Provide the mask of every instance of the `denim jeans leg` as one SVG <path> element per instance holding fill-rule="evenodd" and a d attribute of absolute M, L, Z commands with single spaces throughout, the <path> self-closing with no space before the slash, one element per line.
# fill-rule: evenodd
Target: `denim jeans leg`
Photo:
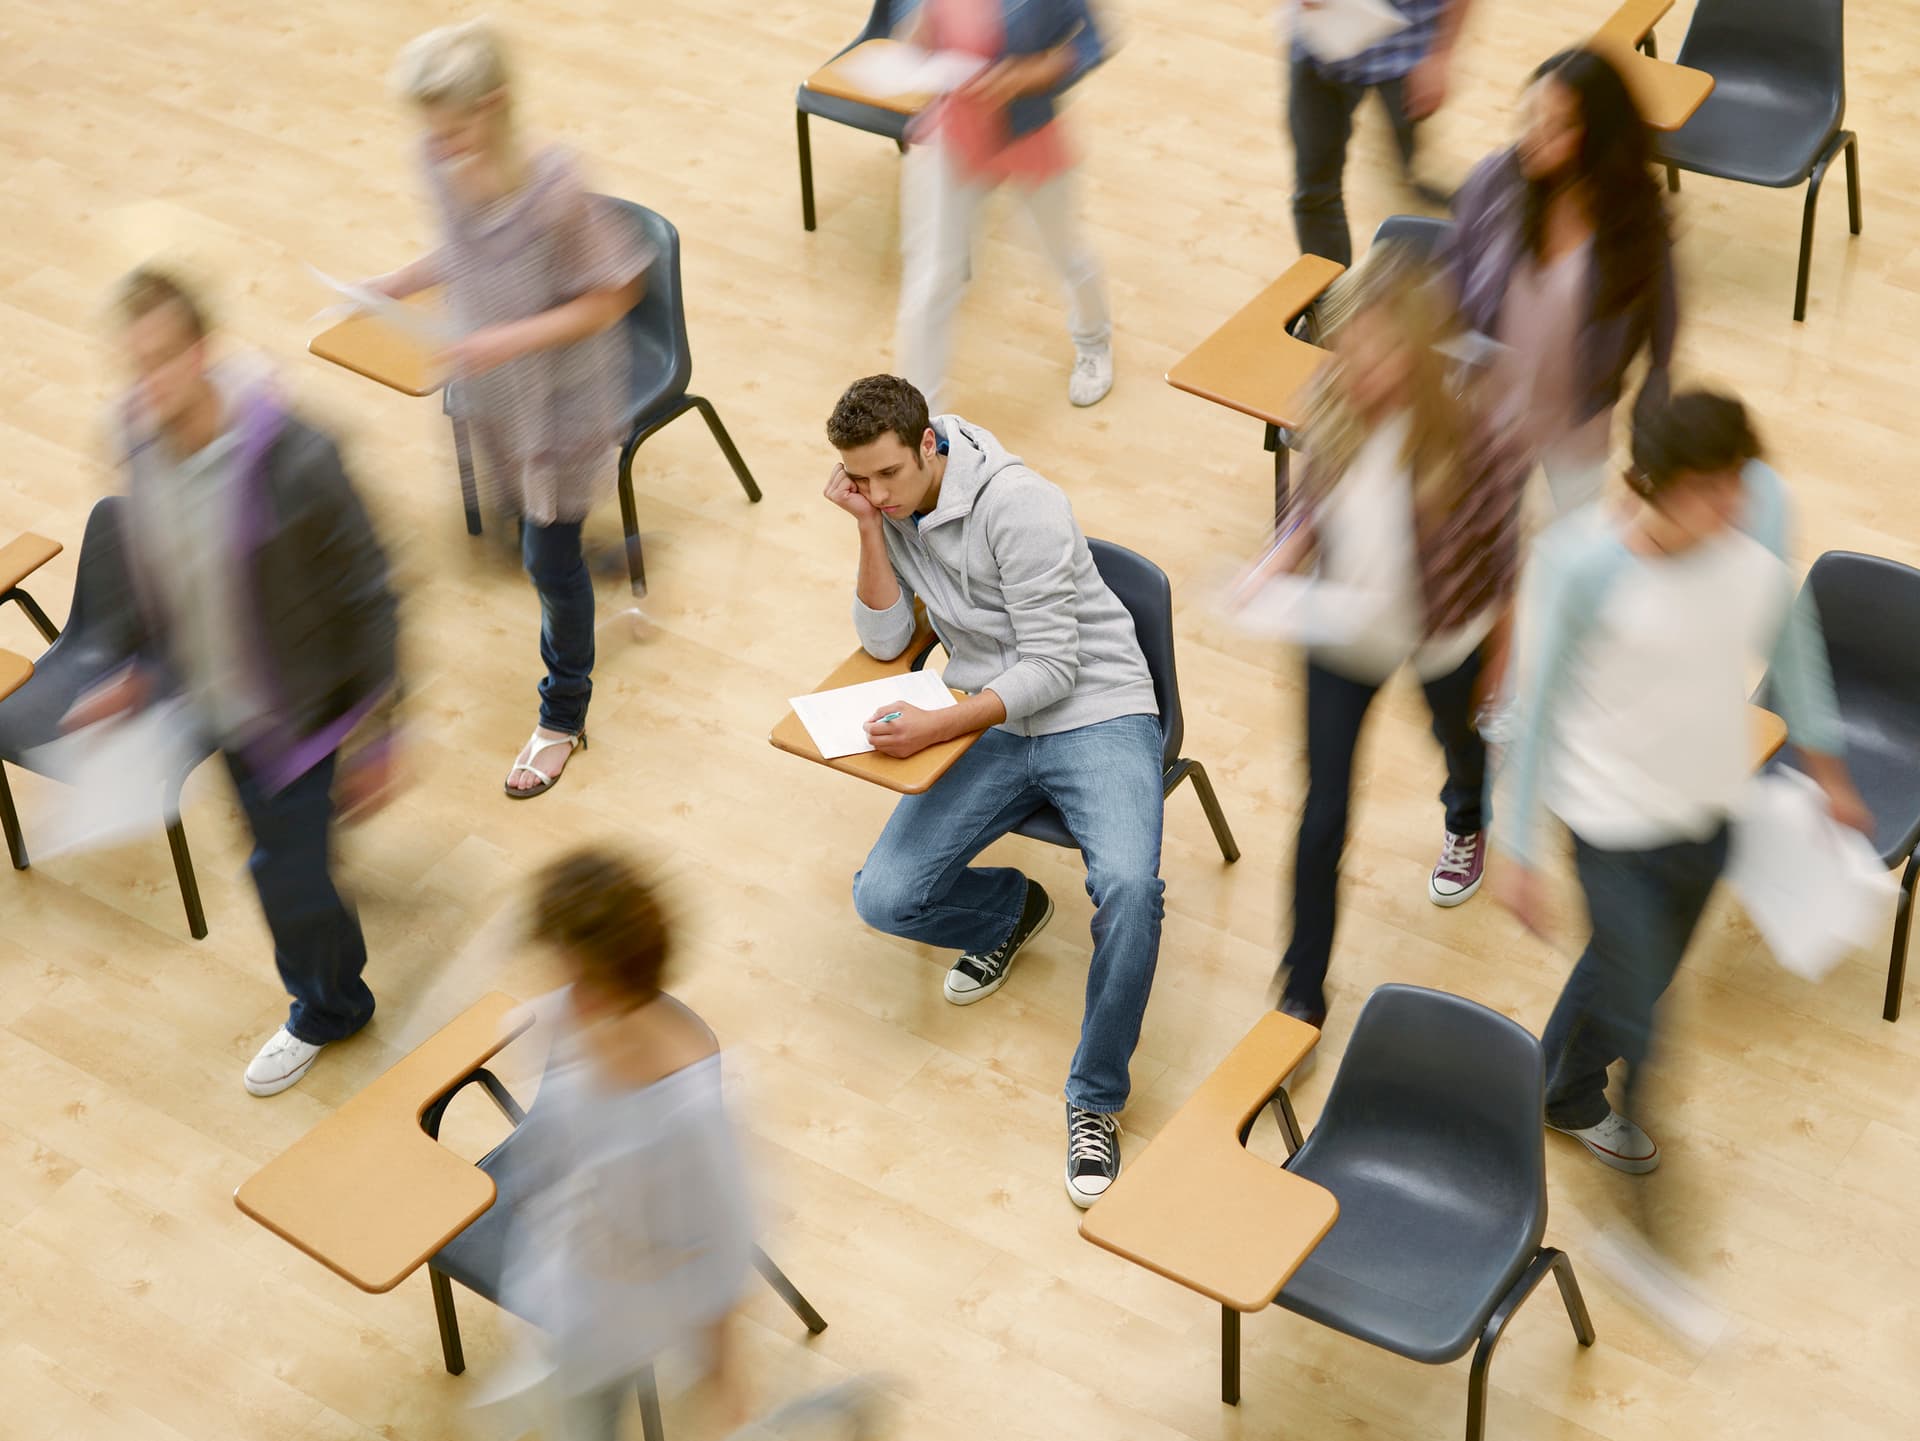
<path fill-rule="evenodd" d="M 1029 740 L 995 727 L 987 731 L 928 792 L 902 798 L 854 881 L 853 900 L 860 917 L 872 928 L 926 944 L 966 952 L 988 951 L 1007 938 L 1019 921 L 1027 879 L 1015 868 L 971 868 L 973 857 L 1036 810 L 1044 799 L 1030 778 Z"/>
<path fill-rule="evenodd" d="M 1129 1061 L 1137 1044 L 1156 969 L 1164 908 L 1164 883 L 1159 875 L 1163 819 L 1163 735 L 1158 717 L 1134 714 L 1035 739 L 1035 771 L 1049 802 L 1060 812 L 1088 864 L 1087 888 L 1095 906 L 1092 927 L 1093 944 L 1080 1037 L 1065 1090 L 1070 1105 L 1109 1114 L 1123 1110 L 1130 1091 Z"/>
<path fill-rule="evenodd" d="M 1440 797 L 1445 810 L 1447 830 L 1457 835 L 1469 835 L 1488 828 L 1491 817 L 1487 798 L 1486 747 L 1475 725 L 1475 694 L 1487 650 L 1483 643 L 1451 674 L 1422 684 L 1432 719 L 1432 732 L 1445 757 L 1448 775 Z"/>
<path fill-rule="evenodd" d="M 367 955 L 360 923 L 337 892 L 331 876 L 329 846 L 335 759 L 331 754 L 286 788 L 270 794 L 239 758 L 229 753 L 225 757 L 254 837 L 249 867 L 275 946 L 275 959 L 284 987 L 292 998 L 287 1027 L 298 1039 L 322 1045 L 354 1033 L 372 1018 L 376 1000 L 362 978 Z"/>
<path fill-rule="evenodd" d="M 591 693 L 595 651 L 593 583 L 581 547 L 581 522 L 558 522 L 544 526 L 526 520 L 522 526 L 522 561 L 540 598 L 542 614 L 540 653 L 547 672 L 539 685 L 541 727 L 563 734 L 576 734 L 584 730 Z"/>
<path fill-rule="evenodd" d="M 1292 201 L 1297 240 L 1301 253 L 1319 255 L 1345 265 L 1352 263 L 1352 249 L 1343 195 L 1343 176 L 1354 111 L 1365 89 L 1326 78 L 1312 61 L 1296 55 L 1291 61 L 1288 100 L 1288 122 L 1295 154 L 1296 174 Z"/>
<path fill-rule="evenodd" d="M 1347 832 L 1354 754 L 1363 723 L 1378 686 L 1350 679 L 1309 661 L 1307 669 L 1307 747 L 1308 791 L 1296 844 L 1291 938 L 1283 956 L 1284 997 L 1312 1011 L 1325 1011 L 1324 983 L 1334 939 L 1340 864 Z"/>

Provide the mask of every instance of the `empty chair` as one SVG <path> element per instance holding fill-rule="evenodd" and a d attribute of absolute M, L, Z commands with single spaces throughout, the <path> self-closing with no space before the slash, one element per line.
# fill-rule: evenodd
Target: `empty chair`
<path fill-rule="evenodd" d="M 124 501 L 111 496 L 96 503 L 88 519 L 78 559 L 75 588 L 64 632 L 58 631 L 27 682 L 0 703 L 0 820 L 15 869 L 28 869 L 29 856 L 5 774 L 6 762 L 27 768 L 26 753 L 59 737 L 62 719 L 81 694 L 121 663 L 131 652 L 137 625 L 132 591 L 119 536 Z M 179 810 L 181 790 L 191 770 L 214 752 L 210 745 L 196 753 L 187 769 L 170 781 L 164 796 L 154 798 L 168 837 L 192 937 L 204 938 L 207 928 Z"/>
<path fill-rule="evenodd" d="M 1543 1243 L 1548 1211 L 1544 1154 L 1544 1059 L 1538 1040 L 1513 1021 L 1461 996 L 1391 983 L 1376 990 L 1362 1010 L 1316 1127 L 1286 1166 L 1331 1191 L 1339 1203 L 1338 1221 L 1281 1290 L 1275 1304 L 1313 1321 L 1424 1364 L 1445 1364 L 1471 1350 L 1466 1441 L 1484 1436 L 1488 1366 L 1507 1321 L 1551 1270 L 1580 1344 L 1590 1346 L 1595 1336 L 1568 1257 Z M 1293 1142 L 1290 1107 L 1281 1123 Z"/>
<path fill-rule="evenodd" d="M 1766 187 L 1789 188 L 1807 181 L 1794 304 L 1794 321 L 1804 320 L 1816 203 L 1830 161 L 1845 147 L 1850 231 L 1859 235 L 1862 226 L 1856 136 L 1845 128 L 1844 0 L 1700 0 L 1676 60 L 1714 76 L 1714 90 L 1693 117 L 1677 131 L 1655 137 L 1657 153 L 1667 167 L 1670 187 L 1677 190 L 1680 169 Z"/>
<path fill-rule="evenodd" d="M 814 231 L 816 223 L 809 118 L 815 115 L 859 130 L 887 137 L 904 150 L 906 130 L 913 116 L 882 106 L 824 94 L 803 84 L 796 91 L 796 127 L 804 230 Z M 890 32 L 890 0 L 875 0 L 860 34 L 831 58 L 836 59 L 867 41 L 886 38 Z"/>
<path fill-rule="evenodd" d="M 1896 913 L 1883 1014 L 1887 1022 L 1899 1019 L 1916 882 L 1920 877 L 1920 655 L 1911 638 L 1920 632 L 1920 571 L 1889 559 L 1838 550 L 1820 556 L 1805 580 L 1825 634 L 1851 774 L 1875 819 L 1874 843 L 1887 867 L 1905 865 Z M 1756 693 L 1756 702 L 1778 711 L 1771 672 Z M 1801 768 L 1797 750 L 1790 745 L 1774 757 L 1773 766 Z"/>

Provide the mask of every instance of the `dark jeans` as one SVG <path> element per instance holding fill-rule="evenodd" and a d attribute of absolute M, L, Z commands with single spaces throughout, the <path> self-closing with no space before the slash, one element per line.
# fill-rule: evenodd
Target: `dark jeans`
<path fill-rule="evenodd" d="M 1567 982 L 1542 1036 L 1547 1068 L 1546 1119 L 1554 1125 L 1576 1130 L 1600 1123 L 1611 1111 L 1605 1092 L 1608 1068 L 1616 1059 L 1627 1062 L 1625 1113 L 1632 1120 L 1634 1092 L 1652 1048 L 1655 1009 L 1680 963 L 1729 853 L 1729 828 L 1724 825 L 1711 839 L 1636 851 L 1603 851 L 1574 836 L 1577 871 L 1591 917 L 1592 937 Z"/>
<path fill-rule="evenodd" d="M 541 726 L 562 734 L 577 734 L 584 729 L 592 688 L 591 677 L 595 656 L 593 581 L 582 552 L 581 522 L 560 522 L 545 526 L 522 520 L 522 560 L 540 598 L 542 613 L 540 652 L 547 673 L 538 686 Z"/>
<path fill-rule="evenodd" d="M 1309 60 L 1297 56 L 1292 60 L 1288 102 L 1288 119 L 1297 165 L 1292 207 L 1300 252 L 1317 255 L 1351 265 L 1352 249 L 1343 197 L 1343 175 L 1354 114 L 1369 87 L 1329 79 Z M 1404 170 L 1410 172 L 1415 147 L 1415 126 L 1406 114 L 1402 79 L 1396 78 L 1375 86 L 1386 108 Z"/>
<path fill-rule="evenodd" d="M 1334 938 L 1338 873 L 1348 829 L 1353 760 L 1364 719 L 1380 686 L 1349 679 L 1309 661 L 1307 669 L 1307 742 L 1308 792 L 1295 855 L 1292 936 L 1281 963 L 1285 974 L 1284 997 L 1314 1012 L 1325 1011 L 1324 984 Z M 1485 657 L 1484 644 L 1451 674 L 1422 684 L 1436 737 L 1444 753 L 1448 776 L 1440 794 L 1449 831 L 1462 835 L 1483 831 L 1488 825 L 1485 746 L 1474 727 L 1475 688 Z"/>
<path fill-rule="evenodd" d="M 335 757 L 330 755 L 279 793 L 269 794 L 237 756 L 224 755 L 254 838 L 249 867 L 274 942 L 276 963 L 285 989 L 292 998 L 287 1027 L 298 1039 L 322 1045 L 346 1037 L 363 1027 L 374 1014 L 375 998 L 361 977 L 367 957 L 360 923 L 336 891 L 330 872 L 329 844 Z"/>

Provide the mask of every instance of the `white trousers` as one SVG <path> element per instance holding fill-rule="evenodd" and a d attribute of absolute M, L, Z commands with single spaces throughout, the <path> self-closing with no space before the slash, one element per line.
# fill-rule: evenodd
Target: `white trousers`
<path fill-rule="evenodd" d="M 903 162 L 901 211 L 902 279 L 898 324 L 897 353 L 901 374 L 926 395 L 931 412 L 937 412 L 951 346 L 954 315 L 970 274 L 970 252 L 979 214 L 994 186 L 958 175 L 945 144 L 936 141 L 910 148 Z M 1036 230 L 1044 253 L 1066 287 L 1070 309 L 1069 330 L 1076 347 L 1099 347 L 1110 339 L 1110 316 L 1101 264 L 1086 244 L 1073 210 L 1070 170 L 1034 187 L 1015 184 L 1012 189 Z"/>

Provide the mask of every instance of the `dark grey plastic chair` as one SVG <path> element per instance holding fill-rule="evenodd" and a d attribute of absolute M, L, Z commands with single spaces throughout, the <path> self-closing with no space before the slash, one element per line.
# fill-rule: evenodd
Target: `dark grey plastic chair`
<path fill-rule="evenodd" d="M 803 226 L 810 233 L 816 225 L 809 117 L 814 116 L 891 139 L 901 151 L 905 149 L 905 132 L 913 117 L 881 107 L 812 92 L 803 82 L 796 90 L 796 118 Z M 859 34 L 825 63 L 838 58 L 858 45 L 874 39 L 885 38 L 891 33 L 890 0 L 874 0 L 868 19 Z"/>
<path fill-rule="evenodd" d="M 1170 583 L 1164 571 L 1144 557 L 1116 543 L 1089 538 L 1091 556 L 1103 579 L 1131 614 L 1141 649 L 1153 680 L 1163 732 L 1163 796 L 1170 795 L 1182 781 L 1191 780 L 1226 863 L 1236 862 L 1241 854 L 1203 765 L 1179 754 L 1185 736 L 1175 661 Z M 1012 833 L 1069 849 L 1079 849 L 1058 810 L 1045 805 L 1017 826 Z M 915 659 L 913 669 L 920 669 L 938 641 L 936 637 Z"/>
<path fill-rule="evenodd" d="M 14 869 L 25 870 L 31 864 L 5 772 L 6 762 L 27 769 L 26 753 L 61 736 L 60 722 L 80 695 L 123 663 L 132 649 L 135 630 L 135 602 L 120 539 L 124 502 L 116 496 L 97 501 L 89 516 L 77 562 L 75 587 L 64 631 L 54 629 L 50 646 L 34 663 L 34 675 L 0 704 L 0 821 Z M 189 774 L 214 751 L 210 745 L 195 754 L 187 768 L 169 782 L 164 795 L 154 797 L 159 818 L 164 823 L 192 936 L 204 939 L 207 927 L 180 813 L 180 793 Z"/>
<path fill-rule="evenodd" d="M 1825 635 L 1852 777 L 1875 818 L 1874 843 L 1885 866 L 1905 866 L 1895 919 L 1883 1013 L 1887 1022 L 1897 1021 L 1901 1011 L 1909 933 L 1920 870 L 1920 650 L 1912 639 L 1920 633 L 1920 570 L 1880 557 L 1834 550 L 1819 557 L 1805 578 Z M 1768 673 L 1755 696 L 1757 703 L 1779 711 L 1773 677 Z M 1804 768 L 1797 749 L 1789 745 L 1774 758 L 1770 768 Z"/>
<path fill-rule="evenodd" d="M 1280 1292 L 1275 1304 L 1317 1323 L 1425 1364 L 1446 1364 L 1472 1351 L 1465 1436 L 1480 1441 L 1485 1432 L 1487 1376 L 1494 1349 L 1513 1314 L 1551 1271 L 1580 1345 L 1596 1339 L 1569 1257 L 1543 1243 L 1548 1213 L 1544 1149 L 1544 1060 L 1539 1041 L 1517 1023 L 1464 997 L 1391 983 L 1377 988 L 1361 1012 L 1313 1134 L 1302 1144 L 1284 1088 L 1275 1093 L 1274 1107 L 1291 1152 L 1287 1167 L 1329 1189 L 1339 1201 L 1339 1220 Z"/>
<path fill-rule="evenodd" d="M 1676 62 L 1712 74 L 1715 89 L 1692 118 L 1676 132 L 1655 136 L 1657 156 L 1666 164 L 1670 188 L 1678 191 L 1680 170 L 1766 187 L 1789 188 L 1807 182 L 1794 304 L 1794 321 L 1804 320 L 1816 203 L 1829 164 L 1845 147 L 1850 229 L 1857 236 L 1862 227 L 1856 136 L 1845 128 L 1844 0 L 1699 0 Z"/>
<path fill-rule="evenodd" d="M 465 1359 L 451 1287 L 454 1281 L 499 1306 L 508 1234 L 514 1212 L 527 1200 L 531 1185 L 514 1146 L 528 1117 L 493 1072 L 481 1067 L 428 1108 L 420 1120 L 424 1130 L 435 1139 L 449 1104 L 468 1085 L 479 1084 L 516 1129 L 476 1164 L 496 1182 L 496 1197 L 492 1206 L 427 1262 L 446 1371 L 457 1376 L 465 1371 Z M 812 1333 L 818 1335 L 828 1324 L 766 1254 L 756 1246 L 752 1254 L 755 1267 Z M 637 1384 L 645 1441 L 665 1441 L 653 1367 L 649 1364 L 640 1373 Z M 676 1007 L 704 1029 L 706 1024 L 676 999 L 663 995 L 658 1002 Z M 538 1326 L 540 1317 L 521 1317 Z"/>

